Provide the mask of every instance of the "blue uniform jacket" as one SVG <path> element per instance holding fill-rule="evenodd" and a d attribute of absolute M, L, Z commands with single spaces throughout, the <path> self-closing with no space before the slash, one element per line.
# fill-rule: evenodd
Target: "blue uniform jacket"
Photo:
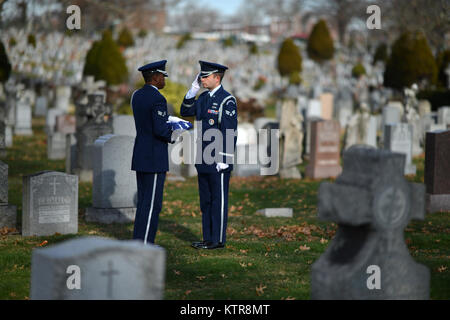
<path fill-rule="evenodd" d="M 167 103 L 163 95 L 155 88 L 150 85 L 146 84 L 143 87 L 135 91 L 132 96 L 131 101 L 137 134 L 135 140 L 132 161 L 132 170 L 143 172 L 166 172 L 169 170 L 168 157 L 168 144 L 171 140 L 172 131 L 170 126 L 167 122 L 168 118 Z"/>
<path fill-rule="evenodd" d="M 202 93 L 198 98 L 184 99 L 180 111 L 181 116 L 195 116 L 197 121 L 201 121 L 202 127 L 202 137 L 208 129 L 214 128 L 220 130 L 222 134 L 222 144 L 220 148 L 216 149 L 218 156 L 216 157 L 216 152 L 212 152 L 212 156 L 220 160 L 210 164 L 205 163 L 205 160 L 202 156 L 202 163 L 194 165 L 199 173 L 208 173 L 217 172 L 216 165 L 219 162 L 229 164 L 229 167 L 221 172 L 233 171 L 234 154 L 237 138 L 237 108 L 236 99 L 221 86 L 211 98 L 208 91 Z M 214 137 L 211 141 L 206 141 L 202 139 L 202 153 L 208 145 L 214 142 Z"/>

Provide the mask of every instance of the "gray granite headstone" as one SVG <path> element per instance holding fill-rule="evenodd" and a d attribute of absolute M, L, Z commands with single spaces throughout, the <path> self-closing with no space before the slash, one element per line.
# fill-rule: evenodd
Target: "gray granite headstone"
<path fill-rule="evenodd" d="M 92 181 L 93 157 L 93 150 L 96 139 L 102 136 L 113 132 L 112 121 L 112 106 L 105 104 L 105 96 L 102 94 L 89 94 L 87 104 L 77 104 L 77 116 L 76 120 L 77 130 L 76 134 L 77 144 L 76 152 L 77 162 L 75 168 L 75 173 L 79 176 L 81 181 Z"/>
<path fill-rule="evenodd" d="M 64 133 L 56 132 L 52 132 L 54 133 L 47 133 L 47 155 L 48 159 L 53 160 L 64 159 L 66 155 L 66 137 Z"/>
<path fill-rule="evenodd" d="M 66 241 L 60 244 L 45 248 L 34 249 L 32 255 L 31 281 L 30 298 L 37 300 L 157 300 L 163 299 L 164 293 L 165 267 L 166 254 L 164 249 L 158 246 L 145 244 L 138 241 L 122 241 L 96 237 L 84 237 Z"/>
<path fill-rule="evenodd" d="M 32 110 L 31 105 L 29 101 L 25 99 L 20 99 L 16 105 L 16 118 L 15 116 L 16 121 L 14 129 L 14 135 L 33 135 L 32 128 Z"/>
<path fill-rule="evenodd" d="M 322 220 L 335 222 L 339 226 L 336 234 L 326 251 L 312 266 L 311 279 L 311 299 L 429 299 L 430 291 L 430 273 L 427 267 L 417 263 L 411 257 L 405 244 L 403 231 L 411 219 L 424 219 L 425 211 L 425 188 L 423 184 L 410 183 L 403 177 L 406 155 L 364 146 L 353 146 L 344 153 L 344 172 L 337 178 L 335 183 L 324 182 L 319 186 L 318 207 L 318 217 Z"/>
<path fill-rule="evenodd" d="M 22 235 L 27 236 L 38 235 L 36 236 L 51 235 L 56 233 L 65 234 L 78 233 L 78 177 L 73 175 L 69 175 L 65 173 L 53 171 L 43 171 L 32 175 L 24 176 L 23 181 L 22 223 Z"/>
<path fill-rule="evenodd" d="M 124 135 L 129 136 L 136 137 L 136 130 L 135 126 L 134 117 L 130 115 L 114 115 L 113 118 L 113 133 L 117 135 Z"/>
<path fill-rule="evenodd" d="M 137 196 L 136 173 L 130 169 L 134 142 L 134 137 L 109 134 L 98 138 L 95 143 L 93 151 L 93 192 L 92 190 L 93 207 L 86 210 L 86 220 L 107 223 L 117 222 L 122 223 L 133 221 L 136 213 Z"/>
<path fill-rule="evenodd" d="M 47 96 L 43 95 L 37 97 L 35 105 L 34 115 L 40 117 L 46 116 L 48 107 L 48 100 Z"/>
<path fill-rule="evenodd" d="M 443 106 L 438 109 L 438 123 L 440 124 L 444 124 L 448 127 L 450 127 L 450 106 Z"/>
<path fill-rule="evenodd" d="M 395 124 L 389 124 L 385 126 L 384 148 L 393 152 L 397 152 L 405 154 L 406 156 L 405 174 L 416 174 L 416 166 L 412 164 L 413 133 L 413 129 L 412 125 L 405 123 L 399 123 Z"/>
<path fill-rule="evenodd" d="M 0 162 L 0 228 L 6 227 L 9 228 L 16 228 L 17 212 L 16 207 L 8 204 L 8 165 L 1 161 Z"/>

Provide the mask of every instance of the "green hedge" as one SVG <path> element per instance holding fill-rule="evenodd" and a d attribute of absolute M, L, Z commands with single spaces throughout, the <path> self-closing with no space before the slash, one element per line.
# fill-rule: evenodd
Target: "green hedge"
<path fill-rule="evenodd" d="M 297 46 L 295 44 L 291 38 L 286 38 L 281 45 L 277 60 L 278 66 L 278 71 L 282 77 L 288 77 L 289 79 L 298 80 L 299 76 L 298 77 L 292 74 L 297 74 L 297 75 L 301 72 L 302 68 L 302 57 Z"/>
<path fill-rule="evenodd" d="M 95 80 L 105 80 L 108 85 L 113 85 L 120 84 L 126 81 L 128 77 L 128 72 L 125 60 L 120 51 L 118 46 L 113 40 L 111 32 L 109 30 L 104 32 L 100 41 L 95 41 L 87 54 L 83 74 L 86 75 L 91 75 L 95 77 Z"/>
<path fill-rule="evenodd" d="M 325 21 L 321 19 L 314 27 L 308 39 L 307 48 L 308 56 L 313 60 L 318 63 L 323 63 L 324 61 L 332 59 L 334 52 L 334 45 L 329 30 Z"/>
<path fill-rule="evenodd" d="M 392 47 L 392 51 L 387 63 L 384 75 L 384 82 L 385 86 L 401 90 L 405 87 L 409 87 L 415 83 L 419 84 L 422 80 L 426 80 L 428 85 L 435 84 L 437 79 L 437 68 L 435 60 L 429 47 L 426 38 L 420 33 L 415 33 L 405 32 L 396 40 Z"/>

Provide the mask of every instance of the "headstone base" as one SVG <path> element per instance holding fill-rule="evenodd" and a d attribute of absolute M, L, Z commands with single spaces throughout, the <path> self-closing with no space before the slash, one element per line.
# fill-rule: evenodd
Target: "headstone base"
<path fill-rule="evenodd" d="M 443 211 L 450 211 L 450 194 L 426 194 L 426 209 L 428 213 L 438 212 Z"/>
<path fill-rule="evenodd" d="M 286 168 L 280 169 L 280 173 L 279 174 L 281 178 L 286 179 L 301 179 L 302 177 L 297 167 L 289 167 L 291 168 Z"/>
<path fill-rule="evenodd" d="M 341 174 L 342 170 L 342 166 L 312 166 L 308 165 L 306 168 L 306 174 L 305 172 L 306 177 L 314 179 L 319 179 L 332 177 L 336 177 Z"/>
<path fill-rule="evenodd" d="M 14 135 L 26 136 L 30 136 L 34 134 L 33 133 L 32 129 L 28 128 L 15 128 L 14 133 Z"/>
<path fill-rule="evenodd" d="M 176 175 L 167 175 L 167 176 L 166 180 L 170 181 L 174 181 L 176 182 L 178 181 L 183 182 L 187 180 L 184 177 Z"/>
<path fill-rule="evenodd" d="M 293 209 L 291 208 L 264 208 L 266 209 L 261 209 L 256 212 L 257 215 L 262 215 L 266 217 L 283 217 L 292 218 L 293 216 Z"/>
<path fill-rule="evenodd" d="M 406 164 L 405 167 L 405 175 L 415 175 L 416 173 L 416 166 L 411 164 Z"/>
<path fill-rule="evenodd" d="M 74 168 L 73 170 L 73 174 L 77 175 L 79 177 L 79 181 L 84 182 L 92 182 L 93 180 L 93 170 L 84 169 Z"/>
<path fill-rule="evenodd" d="M 16 228 L 17 216 L 17 210 L 16 206 L 4 204 L 0 206 L 0 228 L 6 227 L 9 228 Z"/>
<path fill-rule="evenodd" d="M 105 224 L 118 223 L 126 223 L 133 222 L 135 219 L 136 211 L 136 207 L 124 208 L 98 208 L 90 207 L 86 209 L 86 214 L 85 218 L 87 222 L 97 222 Z"/>

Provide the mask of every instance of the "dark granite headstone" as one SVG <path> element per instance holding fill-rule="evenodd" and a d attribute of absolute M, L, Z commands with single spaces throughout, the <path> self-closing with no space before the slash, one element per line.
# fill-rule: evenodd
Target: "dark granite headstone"
<path fill-rule="evenodd" d="M 0 161 L 0 228 L 6 227 L 9 228 L 16 228 L 16 222 L 17 218 L 16 213 L 16 207 L 8 204 L 8 165 Z"/>
<path fill-rule="evenodd" d="M 423 184 L 409 183 L 404 177 L 405 155 L 363 146 L 353 146 L 344 153 L 344 164 L 343 173 L 337 178 L 335 183 L 325 182 L 320 185 L 318 200 L 318 219 L 336 222 L 339 227 L 335 236 L 326 251 L 312 266 L 311 281 L 311 299 L 429 299 L 430 283 L 430 273 L 427 267 L 415 262 L 410 255 L 404 240 L 403 231 L 411 219 L 424 219 L 425 211 L 425 188 Z"/>
<path fill-rule="evenodd" d="M 340 129 L 339 122 L 335 120 L 324 120 L 322 121 L 313 121 L 311 124 L 310 151 L 310 160 L 306 170 L 306 176 L 310 178 L 316 179 L 332 177 L 335 177 L 341 173 L 342 169 L 340 165 Z"/>
<path fill-rule="evenodd" d="M 446 211 L 450 211 L 450 130 L 441 130 L 426 133 L 425 167 L 425 179 L 427 199 L 427 212 Z"/>

